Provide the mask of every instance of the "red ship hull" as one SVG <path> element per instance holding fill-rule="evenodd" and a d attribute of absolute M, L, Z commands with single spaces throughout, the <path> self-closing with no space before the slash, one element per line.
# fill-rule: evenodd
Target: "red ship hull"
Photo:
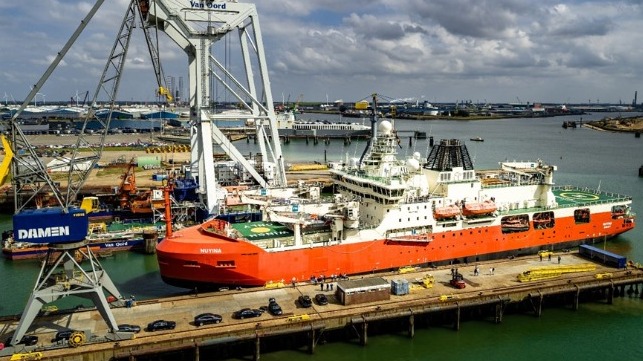
<path fill-rule="evenodd" d="M 577 224 L 572 217 L 557 218 L 554 228 L 534 230 L 534 225 L 530 222 L 530 230 L 516 233 L 503 233 L 500 226 L 483 226 L 457 230 L 452 232 L 433 233 L 428 242 L 409 242 L 381 239 L 354 243 L 336 244 L 279 251 L 267 251 L 249 242 L 206 233 L 197 226 L 183 229 L 170 238 L 163 240 L 157 247 L 160 272 L 165 282 L 182 287 L 229 285 L 238 286 L 261 286 L 271 281 L 308 281 L 311 276 L 349 274 L 362 274 L 377 271 L 396 269 L 403 266 L 446 263 L 451 261 L 466 262 L 524 254 L 532 254 L 541 249 L 560 249 L 584 243 L 592 243 L 610 238 L 634 228 L 634 221 L 626 218 L 613 219 L 611 212 L 593 214 L 591 223 Z"/>

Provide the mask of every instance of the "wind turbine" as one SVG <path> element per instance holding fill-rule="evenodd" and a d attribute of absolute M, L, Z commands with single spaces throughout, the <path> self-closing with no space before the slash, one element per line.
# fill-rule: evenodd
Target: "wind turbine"
<path fill-rule="evenodd" d="M 36 99 L 37 101 L 37 96 L 40 95 L 43 97 L 43 103 L 44 105 L 44 101 L 45 95 L 41 93 L 37 92 L 34 97 L 34 106 L 37 106 Z"/>

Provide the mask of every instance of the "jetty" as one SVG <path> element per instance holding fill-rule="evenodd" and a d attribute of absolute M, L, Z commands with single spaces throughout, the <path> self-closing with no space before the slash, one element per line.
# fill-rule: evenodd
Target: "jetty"
<path fill-rule="evenodd" d="M 391 332 L 404 332 L 411 338 L 418 327 L 439 323 L 458 331 L 472 315 L 499 324 L 508 313 L 520 313 L 543 317 L 546 308 L 553 305 L 577 310 L 583 302 L 597 302 L 609 305 L 618 297 L 643 297 L 643 268 L 630 262 L 625 268 L 614 268 L 575 252 L 561 253 L 546 252 L 538 255 L 489 262 L 463 263 L 431 268 L 407 267 L 398 270 L 340 279 L 335 275 L 296 284 L 276 280 L 263 287 L 244 289 L 227 289 L 206 293 L 196 290 L 180 296 L 134 302 L 132 307 L 120 307 L 111 309 L 119 323 L 139 325 L 143 330 L 148 323 L 161 318 L 177 322 L 174 330 L 150 332 L 144 330 L 130 338 L 122 334 L 111 334 L 95 309 L 48 312 L 35 321 L 32 331 L 40 339 L 35 346 L 20 345 L 10 352 L 7 348 L 0 351 L 0 361 L 9 360 L 12 354 L 40 353 L 45 360 L 109 359 L 116 360 L 132 360 L 162 353 L 183 352 L 195 360 L 213 350 L 238 352 L 242 356 L 259 360 L 263 349 L 275 349 L 274 344 L 302 347 L 313 353 L 321 340 L 327 337 L 337 337 L 363 345 L 368 345 L 369 330 L 376 330 L 385 323 Z M 231 316 L 237 309 L 266 307 L 270 298 L 276 299 L 283 309 L 283 315 L 273 316 L 267 312 L 256 318 L 235 320 Z M 88 335 L 84 343 L 71 348 L 68 342 L 50 342 L 56 332 L 62 329 L 80 330 Z M 195 316 L 205 312 L 220 314 L 224 318 L 222 323 L 199 327 L 193 322 Z M 379 287 L 390 284 L 391 288 L 366 293 L 371 297 L 351 296 L 349 288 L 361 283 Z M 330 302 L 326 305 L 314 304 L 305 309 L 298 301 L 299 296 L 308 295 L 312 298 L 319 293 L 325 294 Z M 1 339 L 6 339 L 17 326 L 18 316 L 9 316 L 0 320 Z M 535 270 L 544 273 L 547 269 L 555 270 L 555 276 L 526 281 L 519 276 Z M 465 288 L 456 288 L 450 285 L 455 270 L 465 282 Z M 392 287 L 406 283 L 406 288 Z"/>

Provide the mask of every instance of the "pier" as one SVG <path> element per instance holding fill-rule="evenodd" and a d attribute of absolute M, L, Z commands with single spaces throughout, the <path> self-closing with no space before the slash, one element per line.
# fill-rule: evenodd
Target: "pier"
<path fill-rule="evenodd" d="M 582 302 L 595 301 L 611 304 L 616 296 L 643 297 L 643 268 L 632 265 L 619 269 L 608 267 L 582 257 L 577 253 L 557 253 L 553 258 L 530 256 L 491 262 L 462 264 L 432 268 L 409 267 L 394 271 L 354 277 L 350 280 L 380 276 L 388 282 L 406 280 L 411 287 L 407 294 L 391 294 L 389 300 L 343 305 L 336 296 L 337 288 L 330 292 L 324 285 L 311 283 L 284 284 L 278 281 L 265 287 L 239 290 L 232 289 L 206 293 L 196 290 L 186 295 L 154 300 L 139 301 L 132 307 L 113 308 L 114 315 L 120 324 L 146 325 L 154 320 L 163 319 L 176 321 L 176 330 L 151 332 L 142 331 L 130 339 L 117 339 L 101 336 L 109 333 L 96 310 L 82 310 L 39 317 L 29 334 L 37 335 L 39 339 L 37 346 L 17 346 L 13 353 L 41 352 L 46 360 L 130 360 L 143 359 L 148 355 L 173 352 L 192 354 L 195 361 L 213 348 L 225 353 L 236 346 L 258 361 L 264 349 L 274 350 L 279 344 L 296 342 L 297 346 L 313 353 L 319 341 L 334 334 L 346 340 L 367 346 L 369 333 L 385 324 L 393 323 L 411 338 L 416 328 L 435 323 L 447 324 L 456 331 L 463 327 L 461 321 L 469 315 L 477 315 L 499 324 L 507 313 L 526 313 L 541 317 L 545 308 L 554 305 L 577 310 Z M 555 268 L 575 268 L 589 263 L 591 271 L 563 273 L 555 277 L 521 283 L 517 277 L 530 269 Z M 266 312 L 260 317 L 237 321 L 230 316 L 238 309 L 267 306 L 269 298 L 275 298 L 284 310 L 284 315 L 272 316 Z M 50 343 L 56 332 L 66 328 L 83 331 L 88 335 L 86 343 L 74 348 L 65 343 Z M 329 304 L 302 308 L 296 300 L 301 295 L 313 296 L 321 292 L 328 296 Z M 194 315 L 210 312 L 224 316 L 220 324 L 197 327 L 193 324 Z M 15 328 L 18 316 L 0 320 L 1 339 L 5 340 Z M 467 285 L 462 289 L 453 288 L 449 283 L 455 266 Z M 0 361 L 9 360 L 11 353 L 0 351 Z M 326 279 L 327 283 L 337 284 L 343 281 Z"/>

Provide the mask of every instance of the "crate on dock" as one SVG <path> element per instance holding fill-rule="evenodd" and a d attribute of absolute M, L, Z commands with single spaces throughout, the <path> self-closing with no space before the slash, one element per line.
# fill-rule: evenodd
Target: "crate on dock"
<path fill-rule="evenodd" d="M 410 290 L 409 283 L 406 279 L 398 279 L 396 280 L 392 280 L 391 283 L 391 290 L 392 294 L 397 295 L 404 295 L 409 294 Z"/>

